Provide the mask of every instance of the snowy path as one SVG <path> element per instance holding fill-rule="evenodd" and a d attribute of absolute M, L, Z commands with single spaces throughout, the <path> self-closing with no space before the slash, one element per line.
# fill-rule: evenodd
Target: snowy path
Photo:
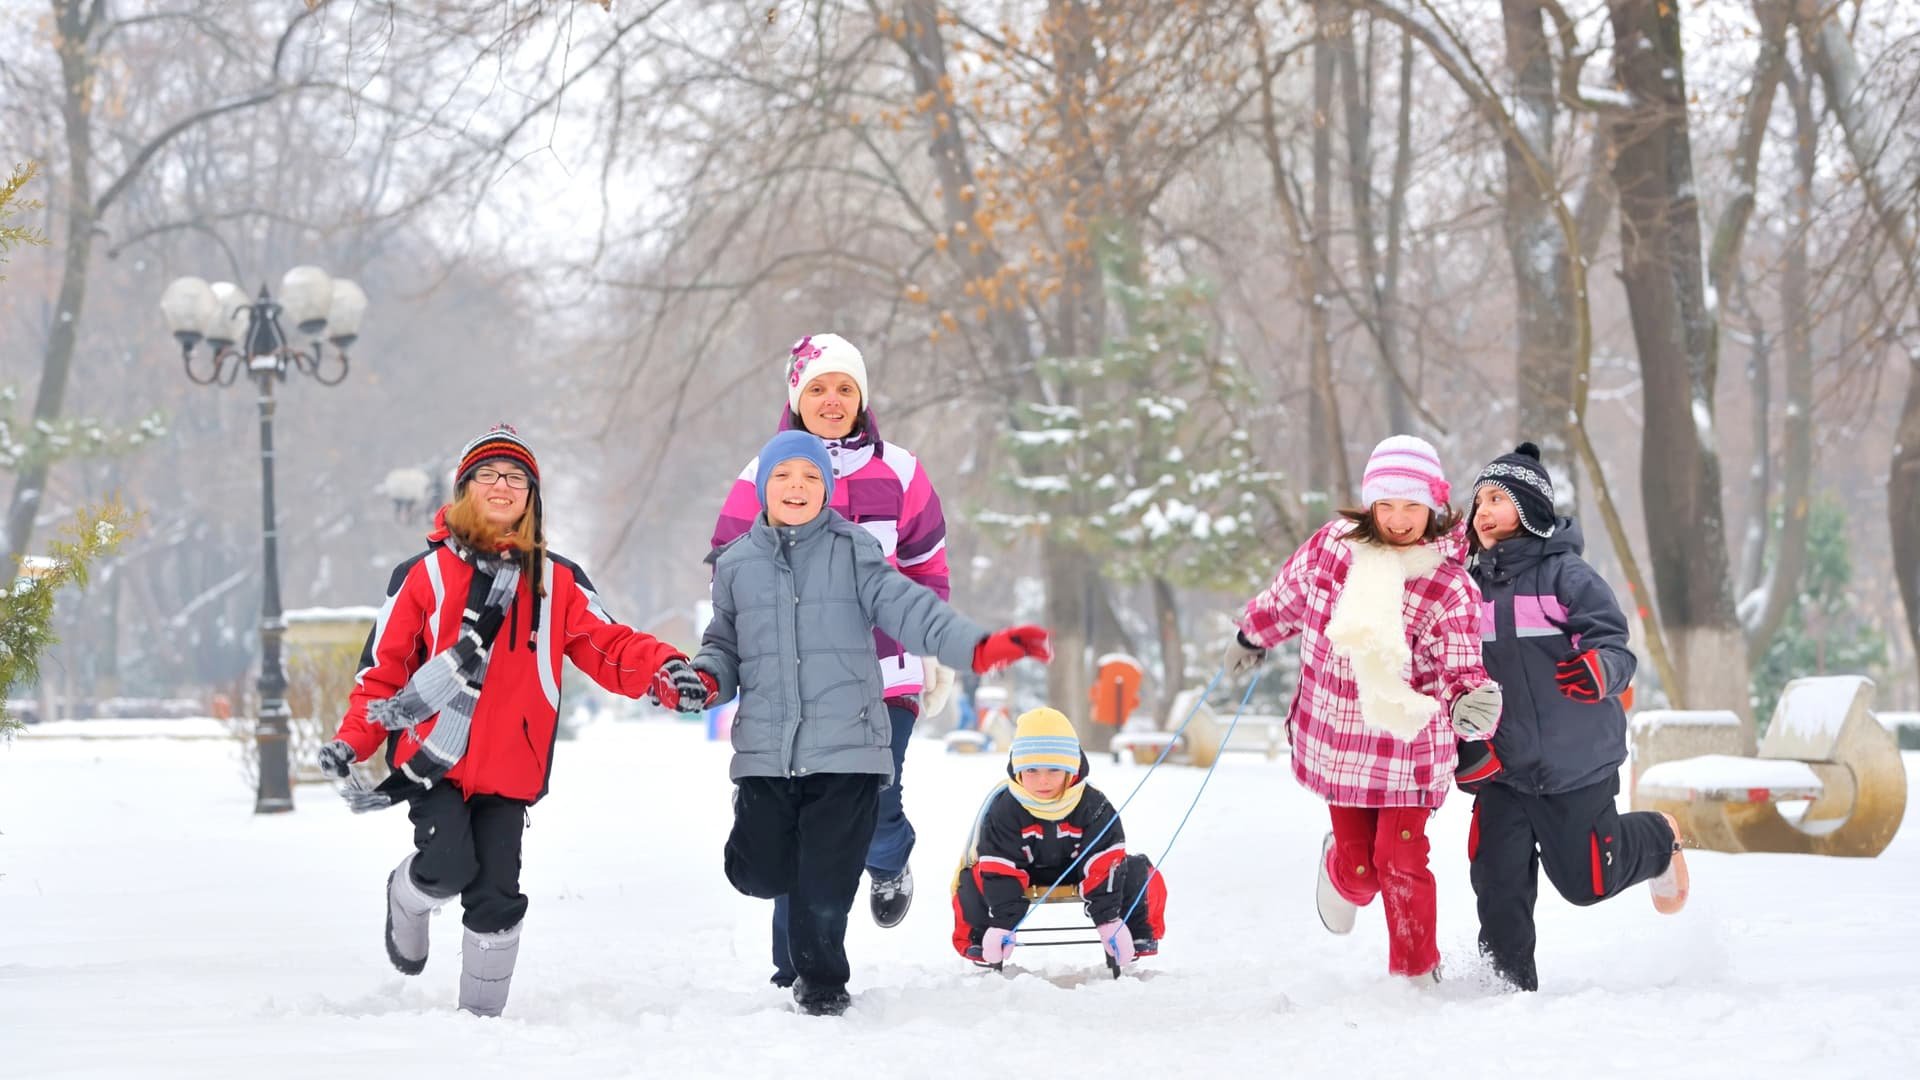
<path fill-rule="evenodd" d="M 1694 901 L 1680 917 L 1661 920 L 1637 892 L 1584 912 L 1548 893 L 1541 902 L 1541 994 L 1491 994 L 1473 967 L 1474 911 L 1463 852 L 1468 802 L 1454 797 L 1433 826 L 1447 985 L 1424 993 L 1389 980 L 1377 906 L 1347 940 L 1326 935 L 1312 912 L 1310 886 L 1325 814 L 1279 764 L 1236 755 L 1224 763 L 1168 865 L 1170 937 L 1140 977 L 1109 981 L 1092 949 L 1026 950 L 1019 959 L 1038 970 L 1010 978 L 974 971 L 951 952 L 946 886 L 969 817 L 1003 760 L 942 755 L 938 743 L 916 742 L 906 775 L 920 896 L 902 928 L 881 932 L 857 907 L 850 936 L 856 1006 L 841 1021 L 798 1017 L 766 982 L 766 905 L 732 894 L 718 867 L 729 815 L 725 748 L 705 743 L 696 725 L 604 724 L 560 748 L 551 797 L 533 810 L 522 882 L 533 903 L 507 1018 L 484 1022 L 454 1012 L 459 943 L 457 914 L 437 918 L 427 973 L 408 980 L 390 969 L 380 946 L 384 876 L 408 844 L 402 811 L 355 818 L 325 789 L 302 788 L 294 815 L 254 818 L 229 745 L 205 742 L 36 740 L 31 734 L 0 748 L 0 1077 L 343 1077 L 398 1070 L 462 1077 L 745 1076 L 868 1074 L 893 1078 L 1061 1072 L 1152 1078 L 1171 1076 L 1889 1076 L 1907 1074 L 1920 1050 L 1920 831 L 1910 824 L 1880 860 L 1694 854 Z M 1201 774 L 1166 767 L 1126 814 L 1132 846 L 1157 857 Z M 1144 770 L 1099 761 L 1092 779 L 1119 801 Z"/>

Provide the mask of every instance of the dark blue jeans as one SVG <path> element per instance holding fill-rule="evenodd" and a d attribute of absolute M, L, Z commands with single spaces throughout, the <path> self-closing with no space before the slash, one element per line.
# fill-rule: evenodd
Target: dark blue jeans
<path fill-rule="evenodd" d="M 890 703 L 888 707 L 891 726 L 891 744 L 894 772 L 893 782 L 880 790 L 876 807 L 874 832 L 865 857 L 867 871 L 875 877 L 892 877 L 906 868 L 916 839 L 915 831 L 905 815 L 902 800 L 902 781 L 904 758 L 917 715 L 911 708 Z M 772 923 L 772 957 L 778 977 L 785 978 L 794 974 L 790 960 L 788 927 L 789 913 L 788 897 L 776 897 Z"/>

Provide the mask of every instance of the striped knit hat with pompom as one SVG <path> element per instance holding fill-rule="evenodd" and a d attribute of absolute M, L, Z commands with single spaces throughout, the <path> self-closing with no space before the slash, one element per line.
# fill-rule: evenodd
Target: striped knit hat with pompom
<path fill-rule="evenodd" d="M 508 460 L 519 464 L 525 468 L 535 489 L 539 486 L 540 476 L 536 458 L 530 447 L 510 424 L 500 423 L 470 442 L 463 448 L 455 474 L 456 485 L 465 483 L 482 463 L 494 460 Z"/>

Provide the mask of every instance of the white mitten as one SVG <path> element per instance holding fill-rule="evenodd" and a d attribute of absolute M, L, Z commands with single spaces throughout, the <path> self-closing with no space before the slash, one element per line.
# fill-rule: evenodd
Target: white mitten
<path fill-rule="evenodd" d="M 924 671 L 921 701 L 921 717 L 933 718 L 944 712 L 950 702 L 956 682 L 956 674 L 954 670 L 943 665 L 931 657 L 921 657 Z"/>

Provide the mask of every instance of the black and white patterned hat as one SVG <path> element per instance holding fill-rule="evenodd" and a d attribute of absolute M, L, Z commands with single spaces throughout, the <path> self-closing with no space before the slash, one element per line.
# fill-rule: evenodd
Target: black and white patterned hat
<path fill-rule="evenodd" d="M 1533 442 L 1523 442 L 1511 453 L 1500 456 L 1482 470 L 1475 483 L 1475 492 L 1487 484 L 1500 488 L 1516 506 L 1521 526 L 1530 533 L 1544 539 L 1553 535 L 1557 518 L 1554 509 L 1554 493 L 1552 483 L 1542 464 L 1538 447 Z"/>

